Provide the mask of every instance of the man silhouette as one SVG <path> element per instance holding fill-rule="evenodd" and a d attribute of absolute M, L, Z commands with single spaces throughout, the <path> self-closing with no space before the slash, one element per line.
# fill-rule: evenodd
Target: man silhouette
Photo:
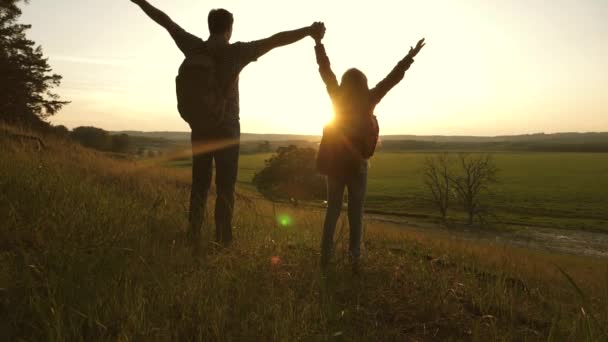
<path fill-rule="evenodd" d="M 216 190 L 217 196 L 215 210 L 216 238 L 218 243 L 228 246 L 232 240 L 232 221 L 235 185 L 237 179 L 240 135 L 238 76 L 245 66 L 261 57 L 272 49 L 294 43 L 308 36 L 317 35 L 325 30 L 324 25 L 318 21 L 310 26 L 291 31 L 282 32 L 265 39 L 249 42 L 229 43 L 232 35 L 233 15 L 225 9 L 213 9 L 208 14 L 209 38 L 205 41 L 187 32 L 177 24 L 167 15 L 144 0 L 130 0 L 136 4 L 153 20 L 167 30 L 181 51 L 187 58 L 204 51 L 211 54 L 216 63 L 214 74 L 222 88 L 222 106 L 221 121 L 212 129 L 207 126 L 188 121 L 192 130 L 191 137 L 193 155 L 192 184 L 189 215 L 190 233 L 195 240 L 199 240 L 201 227 L 204 219 L 208 193 L 211 183 L 214 160 L 216 171 Z M 207 113 L 208 109 L 202 108 L 195 116 L 215 115 L 219 113 Z"/>

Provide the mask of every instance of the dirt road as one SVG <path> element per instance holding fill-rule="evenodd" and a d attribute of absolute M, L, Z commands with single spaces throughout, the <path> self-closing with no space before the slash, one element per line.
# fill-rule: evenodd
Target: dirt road
<path fill-rule="evenodd" d="M 574 254 L 604 258 L 608 258 L 608 234 L 592 232 L 525 226 L 510 226 L 506 229 L 494 230 L 472 229 L 461 226 L 449 229 L 441 225 L 398 216 L 370 214 L 366 216 L 367 220 L 391 224 L 403 229 L 417 230 L 422 232 L 432 230 L 449 234 L 455 237 L 468 240 L 487 240 L 516 246 L 548 251 Z"/>

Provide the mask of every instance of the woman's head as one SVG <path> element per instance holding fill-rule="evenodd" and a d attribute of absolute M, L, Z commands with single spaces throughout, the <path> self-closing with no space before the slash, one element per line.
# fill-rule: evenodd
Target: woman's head
<path fill-rule="evenodd" d="M 341 88 L 347 93 L 357 96 L 365 94 L 369 92 L 368 84 L 367 79 L 364 73 L 359 70 L 355 68 L 350 68 L 352 69 L 347 70 L 342 77 L 341 84 Z"/>
<path fill-rule="evenodd" d="M 345 72 L 342 78 L 340 87 L 341 99 L 339 102 L 339 113 L 337 118 L 342 117 L 341 118 L 346 119 L 350 117 L 357 116 L 362 113 L 367 113 L 369 105 L 369 90 L 366 76 L 359 69 L 352 68 Z"/>

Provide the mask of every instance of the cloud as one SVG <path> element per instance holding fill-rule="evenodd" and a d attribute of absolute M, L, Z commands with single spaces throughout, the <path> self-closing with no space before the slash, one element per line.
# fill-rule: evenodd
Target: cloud
<path fill-rule="evenodd" d="M 74 56 L 58 55 L 54 55 L 50 57 L 54 61 L 58 61 L 71 63 L 86 64 L 98 65 L 111 66 L 118 66 L 131 67 L 136 66 L 142 64 L 135 61 L 127 59 L 96 58 L 84 57 Z"/>
<path fill-rule="evenodd" d="M 135 89 L 125 86 L 110 85 L 103 82 L 95 82 L 73 81 L 68 81 L 63 84 L 60 89 L 65 91 L 86 92 L 90 92 L 92 91 L 97 92 L 120 93 L 125 93 L 133 91 Z"/>

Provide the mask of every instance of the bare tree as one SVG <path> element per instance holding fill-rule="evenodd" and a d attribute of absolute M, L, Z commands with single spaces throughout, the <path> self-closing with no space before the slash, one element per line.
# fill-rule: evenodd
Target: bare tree
<path fill-rule="evenodd" d="M 430 192 L 432 201 L 439 211 L 443 220 L 446 221 L 449 204 L 449 199 L 451 191 L 450 171 L 453 163 L 452 159 L 448 153 L 442 153 L 436 155 L 427 157 L 424 163 L 424 167 L 423 171 L 424 177 L 424 183 Z"/>
<path fill-rule="evenodd" d="M 496 176 L 498 170 L 494 162 L 491 154 L 476 154 L 460 153 L 458 157 L 461 169 L 457 174 L 451 173 L 448 177 L 451 184 L 466 212 L 468 216 L 468 225 L 472 224 L 475 216 L 481 212 L 481 195 L 488 190 L 489 186 L 497 181 Z"/>

